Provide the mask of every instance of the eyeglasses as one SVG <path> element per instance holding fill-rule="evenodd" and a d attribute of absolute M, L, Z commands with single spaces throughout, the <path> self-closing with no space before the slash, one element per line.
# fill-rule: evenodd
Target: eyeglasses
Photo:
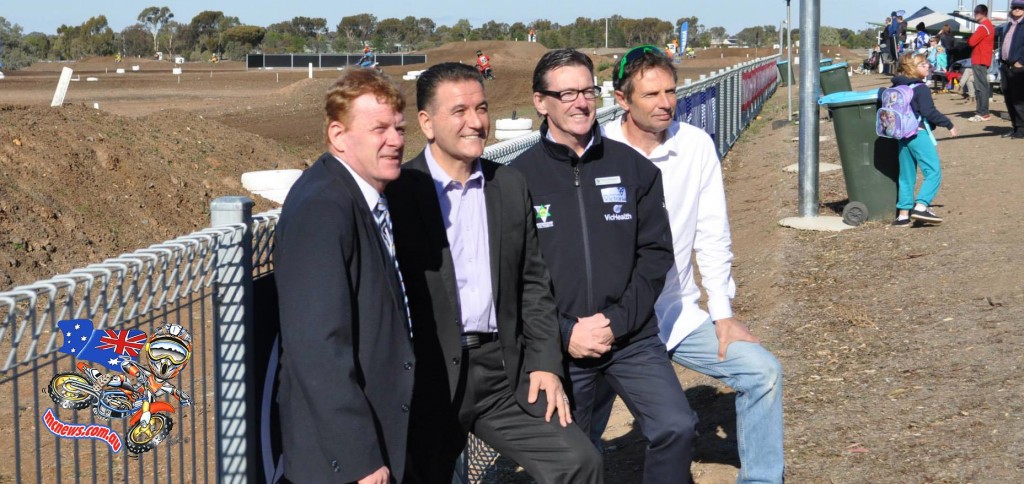
<path fill-rule="evenodd" d="M 600 95 L 602 89 L 598 86 L 594 86 L 584 89 L 569 89 L 561 91 L 540 90 L 536 91 L 541 94 L 557 98 L 562 102 L 565 103 L 573 102 L 582 94 L 586 100 L 593 100 Z"/>
<path fill-rule="evenodd" d="M 926 62 L 925 63 L 915 64 L 915 66 L 920 67 L 930 67 L 931 65 L 930 63 Z"/>
<path fill-rule="evenodd" d="M 625 66 L 629 63 L 641 57 L 647 53 L 664 54 L 658 47 L 648 44 L 635 47 L 631 49 L 624 55 L 620 61 L 618 71 L 618 79 L 622 79 L 624 76 Z"/>

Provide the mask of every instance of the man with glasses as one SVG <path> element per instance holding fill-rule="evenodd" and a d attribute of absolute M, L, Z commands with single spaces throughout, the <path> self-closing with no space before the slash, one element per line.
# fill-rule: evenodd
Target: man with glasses
<path fill-rule="evenodd" d="M 545 119 L 540 128 L 541 141 L 510 164 L 524 174 L 531 193 L 541 251 L 550 270 L 560 321 L 563 349 L 568 353 L 575 421 L 585 431 L 589 432 L 597 380 L 603 377 L 629 407 L 647 441 L 643 482 L 689 483 L 696 420 L 658 334 L 654 305 L 673 262 L 672 242 L 660 172 L 652 162 L 624 144 L 604 138 L 596 121 L 596 99 L 601 90 L 594 83 L 592 61 L 585 55 L 569 48 L 545 53 L 533 73 L 534 106 Z"/>
<path fill-rule="evenodd" d="M 1012 0 L 1010 13 L 1006 24 L 1001 27 L 1002 31 L 1000 46 L 1001 70 L 1000 82 L 1005 101 L 1012 125 L 1012 131 L 1004 136 L 1016 139 L 1024 139 L 1024 29 L 1021 25 L 1024 14 L 1024 0 Z"/>
<path fill-rule="evenodd" d="M 675 265 L 655 306 L 661 337 L 673 361 L 690 369 L 723 381 L 736 391 L 737 439 L 741 464 L 738 482 L 782 482 L 784 469 L 783 436 L 782 373 L 780 363 L 732 313 L 731 303 L 737 289 L 731 275 L 733 252 L 720 163 L 714 142 L 703 130 L 675 120 L 677 74 L 670 60 L 654 46 L 642 46 L 643 55 L 627 55 L 613 74 L 616 101 L 625 111 L 625 115 L 604 125 L 605 137 L 625 143 L 650 160 L 661 170 L 664 185 L 674 187 L 665 194 L 675 252 Z M 701 285 L 707 294 L 707 312 L 699 306 L 701 291 L 695 279 L 692 257 L 700 268 Z"/>

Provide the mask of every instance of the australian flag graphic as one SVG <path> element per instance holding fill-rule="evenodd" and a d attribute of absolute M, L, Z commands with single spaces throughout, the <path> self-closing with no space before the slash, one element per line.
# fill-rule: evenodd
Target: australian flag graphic
<path fill-rule="evenodd" d="M 116 330 L 110 329 L 94 330 L 92 321 L 87 319 L 61 320 L 57 324 L 63 336 L 63 344 L 59 351 L 74 356 L 78 359 L 99 363 L 111 370 L 121 371 L 120 362 L 126 359 L 136 362 L 146 342 L 147 336 L 145 332 L 137 329 Z"/>

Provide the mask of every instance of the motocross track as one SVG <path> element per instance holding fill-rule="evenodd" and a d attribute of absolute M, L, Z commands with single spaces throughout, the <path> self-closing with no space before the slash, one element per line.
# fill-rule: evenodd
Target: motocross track
<path fill-rule="evenodd" d="M 736 311 L 782 362 L 785 372 L 787 481 L 804 482 L 1006 482 L 1024 474 L 1020 334 L 1013 325 L 1024 316 L 1019 254 L 1024 216 L 1015 200 L 1024 144 L 999 137 L 1009 124 L 1002 119 L 978 126 L 966 121 L 973 107 L 945 94 L 935 94 L 939 109 L 950 115 L 962 132 L 958 139 L 937 132 L 945 174 L 935 209 L 947 219 L 944 225 L 896 230 L 878 221 L 841 234 L 799 232 L 777 227 L 776 220 L 796 213 L 796 177 L 781 168 L 797 161 L 796 125 L 773 128 L 771 121 L 785 119 L 786 91 L 779 90 L 723 162 L 735 248 Z M 28 283 L 200 229 L 209 223 L 209 201 L 221 195 L 244 194 L 238 178 L 245 171 L 308 166 L 323 150 L 322 93 L 339 72 L 323 69 L 307 80 L 306 70 L 245 70 L 243 63 L 186 64 L 180 81 L 167 62 L 128 59 L 122 66 L 100 57 L 67 64 L 40 64 L 7 75 L 0 89 L 0 290 Z M 711 379 L 677 370 L 702 423 L 693 472 L 698 483 L 735 482 L 738 464 L 733 392 Z M 497 80 L 486 83 L 492 121 L 512 115 L 535 116 L 530 99 L 531 70 L 544 49 L 536 43 L 468 42 L 447 45 L 427 52 L 429 61 L 473 61 L 476 48 L 491 56 Z M 640 482 L 644 441 L 628 413 L 618 403 L 606 435 L 607 482 Z M 747 61 L 748 50 L 701 51 L 679 69 L 681 80 Z M 846 198 L 841 174 L 821 174 L 821 212 L 828 215 L 841 210 Z M 82 80 L 71 84 L 63 109 L 48 108 L 61 66 L 71 65 Z M 832 124 L 823 120 L 820 161 L 839 163 Z M 405 157 L 412 158 L 425 142 L 411 121 Z M 415 120 L 414 83 L 397 81 L 407 98 L 406 120 Z M 854 76 L 855 89 L 888 85 L 887 76 Z M 601 81 L 610 77 L 611 56 L 594 56 Z M 13 479 L 10 461 L 0 462 L 0 483 Z M 394 79 L 421 65 L 384 68 Z M 10 404 L 0 404 L 0 428 L 10 421 Z M 141 71 L 117 76 L 115 68 L 140 65 Z M 255 197 L 257 213 L 275 204 Z M 529 477 L 513 470 L 507 478 L 529 483 Z M 859 65 L 858 53 L 842 52 L 843 58 Z M 995 114 L 1006 112 L 1001 102 L 992 103 Z"/>

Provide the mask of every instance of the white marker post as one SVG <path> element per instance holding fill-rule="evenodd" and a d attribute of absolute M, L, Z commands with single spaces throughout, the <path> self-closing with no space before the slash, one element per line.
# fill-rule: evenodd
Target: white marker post
<path fill-rule="evenodd" d="M 51 107 L 59 107 L 63 104 L 69 85 L 73 71 L 74 70 L 68 67 L 63 67 L 59 80 L 58 85 L 51 103 Z"/>
<path fill-rule="evenodd" d="M 311 79 L 313 78 L 313 63 L 309 63 L 308 66 L 308 78 Z"/>

